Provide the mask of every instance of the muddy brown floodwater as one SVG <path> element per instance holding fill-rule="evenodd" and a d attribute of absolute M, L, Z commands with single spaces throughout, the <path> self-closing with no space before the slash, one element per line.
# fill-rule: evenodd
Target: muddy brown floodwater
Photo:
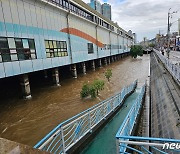
<path fill-rule="evenodd" d="M 136 79 L 142 82 L 144 82 L 148 75 L 149 63 L 149 55 L 144 55 L 144 56 L 135 60 L 130 57 L 125 58 L 98 69 L 94 72 L 90 70 L 86 75 L 79 75 L 77 79 L 73 79 L 71 78 L 62 80 L 61 87 L 45 86 L 41 87 L 37 86 L 33 86 L 32 91 L 33 98 L 31 100 L 27 101 L 17 98 L 19 97 L 11 96 L 13 98 L 0 99 L 0 137 L 6 138 L 15 141 L 32 146 L 33 146 L 43 137 L 49 132 L 57 125 L 63 121 L 84 110 L 113 95 L 116 93 L 120 92 L 123 87 L 131 83 Z M 93 100 L 89 99 L 84 100 L 80 99 L 80 93 L 82 86 L 84 82 L 92 82 L 95 78 L 100 78 L 105 80 L 105 87 L 103 91 L 101 91 L 99 97 Z M 107 68 L 111 68 L 113 73 L 110 83 L 108 83 L 104 76 L 104 73 Z M 11 91 L 11 89 L 8 90 Z"/>

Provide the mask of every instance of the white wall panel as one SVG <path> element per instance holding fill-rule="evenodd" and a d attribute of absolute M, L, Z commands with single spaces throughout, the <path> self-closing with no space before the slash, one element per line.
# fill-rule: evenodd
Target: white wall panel
<path fill-rule="evenodd" d="M 17 4 L 18 9 L 19 19 L 21 26 L 21 37 L 28 38 L 28 30 L 26 24 L 27 26 L 25 13 L 26 12 L 24 8 L 24 4 L 25 4 L 23 1 L 19 0 L 17 0 L 17 2 L 18 6 Z M 26 19 L 29 20 L 29 19 L 30 18 Z"/>
<path fill-rule="evenodd" d="M 12 23 L 12 20 L 10 7 L 9 0 L 1 0 L 2 4 L 3 11 L 4 15 L 5 22 L 10 23 Z"/>
<path fill-rule="evenodd" d="M 2 63 L 0 63 L 0 78 L 4 78 L 5 77 L 4 64 Z"/>
<path fill-rule="evenodd" d="M 20 24 L 22 25 L 26 25 L 26 21 L 25 12 L 27 11 L 24 11 L 24 4 L 26 3 L 22 4 L 24 3 L 20 0 L 17 0 L 17 2 L 18 6 L 17 4 L 19 16 Z M 27 8 L 26 7 L 26 9 L 27 9 Z"/>
<path fill-rule="evenodd" d="M 6 27 L 5 27 L 3 13 L 2 4 L 1 0 L 0 1 L 0 23 L 1 21 L 0 26 L 0 36 L 6 36 Z"/>
<path fill-rule="evenodd" d="M 32 22 L 33 27 L 37 27 L 38 26 L 37 22 L 36 13 L 35 6 L 31 4 L 30 6 L 30 10 Z"/>
<path fill-rule="evenodd" d="M 32 22 L 30 10 L 30 4 L 26 2 L 24 4 L 24 8 L 25 12 L 23 13 L 25 13 L 26 21 L 26 25 L 28 26 L 32 26 Z"/>
<path fill-rule="evenodd" d="M 10 7 L 12 15 L 12 20 L 14 24 L 19 24 L 19 17 L 17 7 L 17 3 L 16 2 L 18 1 L 14 0 L 10 2 Z"/>

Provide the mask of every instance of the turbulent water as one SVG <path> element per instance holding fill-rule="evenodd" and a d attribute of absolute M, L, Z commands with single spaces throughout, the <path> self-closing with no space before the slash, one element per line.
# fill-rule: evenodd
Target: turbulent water
<path fill-rule="evenodd" d="M 15 141 L 25 144 L 33 146 L 52 129 L 57 125 L 63 121 L 82 111 L 107 98 L 119 92 L 125 86 L 131 83 L 136 79 L 137 79 L 143 83 L 148 76 L 149 62 L 149 55 L 145 55 L 142 57 L 137 59 L 133 59 L 130 57 L 125 58 L 110 64 L 110 65 L 99 68 L 95 71 L 88 71 L 86 75 L 78 74 L 79 75 L 77 79 L 68 78 L 61 81 L 61 87 L 57 87 L 51 86 L 48 81 L 41 79 L 38 75 L 30 79 L 32 94 L 33 98 L 31 100 L 27 101 L 20 99 L 18 96 L 20 92 L 18 86 L 18 80 L 11 81 L 13 84 L 6 86 L 4 85 L 8 80 L 0 82 L 1 87 L 0 92 L 0 137 L 6 138 Z M 105 86 L 104 90 L 100 92 L 100 94 L 97 98 L 93 100 L 89 99 L 82 100 L 80 97 L 80 93 L 82 86 L 84 82 L 92 82 L 93 80 L 99 78 L 105 80 Z M 104 71 L 111 67 L 113 75 L 109 83 L 104 76 Z M 63 72 L 61 72 L 61 76 L 63 76 Z"/>

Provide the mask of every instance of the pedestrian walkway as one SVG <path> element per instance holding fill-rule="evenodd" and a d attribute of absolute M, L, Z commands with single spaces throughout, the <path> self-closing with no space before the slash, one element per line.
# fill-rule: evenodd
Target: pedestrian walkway
<path fill-rule="evenodd" d="M 180 51 L 175 51 L 171 50 L 169 55 L 169 59 L 172 64 L 175 64 L 180 66 Z M 166 51 L 165 53 L 165 57 L 168 57 Z"/>
<path fill-rule="evenodd" d="M 180 91 L 177 85 L 174 81 L 171 76 L 168 72 L 163 66 L 156 56 L 154 52 L 151 55 L 151 80 L 150 84 L 151 88 L 151 114 L 152 112 L 151 119 L 151 136 L 153 137 L 168 138 L 173 138 L 180 139 L 180 115 L 179 111 L 180 107 Z"/>

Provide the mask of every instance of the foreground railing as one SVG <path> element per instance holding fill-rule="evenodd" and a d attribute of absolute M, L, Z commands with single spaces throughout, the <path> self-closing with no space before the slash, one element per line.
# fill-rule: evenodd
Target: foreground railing
<path fill-rule="evenodd" d="M 124 88 L 121 92 L 110 98 L 80 113 L 60 124 L 55 128 L 40 141 L 34 147 L 42 150 L 54 153 L 65 153 L 74 145 L 88 133 L 93 131 L 91 130 L 96 126 L 104 119 L 109 115 L 122 103 L 126 96 L 130 93 L 135 89 L 137 84 L 137 79 L 136 81 L 131 84 L 131 85 Z"/>
<path fill-rule="evenodd" d="M 133 130 L 134 126 L 136 122 L 137 117 L 139 113 L 140 109 L 142 105 L 143 98 L 145 94 L 145 84 L 141 89 L 140 93 L 137 98 L 134 102 L 131 108 L 123 122 L 118 131 L 116 135 L 117 148 L 117 152 L 120 153 L 125 153 L 127 144 L 123 143 L 121 143 L 120 137 L 123 136 L 130 136 Z"/>
<path fill-rule="evenodd" d="M 167 58 L 161 54 L 158 50 L 154 50 L 155 52 L 158 56 L 162 62 L 165 66 L 166 68 L 175 79 L 180 83 L 180 66 L 173 64 L 167 59 L 169 58 Z"/>
<path fill-rule="evenodd" d="M 155 154 L 159 153 L 161 154 L 178 153 L 176 154 L 180 153 L 180 140 L 173 139 L 159 138 L 142 137 L 134 136 L 119 136 L 118 139 L 120 145 L 122 149 L 126 149 L 126 152 L 117 152 L 120 153 L 131 153 L 148 154 Z"/>

